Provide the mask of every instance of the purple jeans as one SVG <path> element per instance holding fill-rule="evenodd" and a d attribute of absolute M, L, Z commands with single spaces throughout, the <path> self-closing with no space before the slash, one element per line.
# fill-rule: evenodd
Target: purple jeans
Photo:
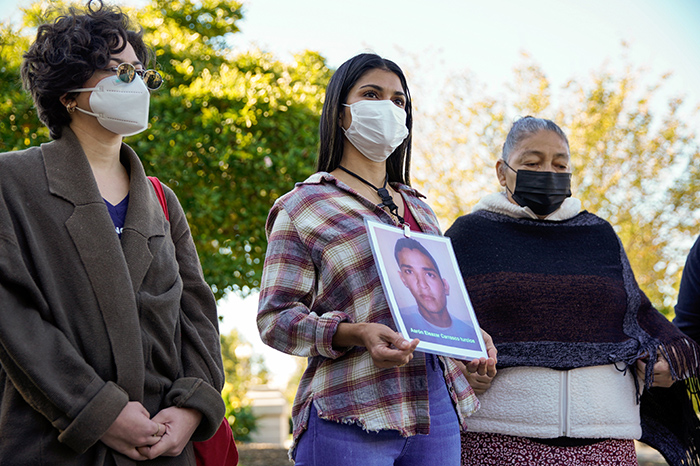
<path fill-rule="evenodd" d="M 301 435 L 294 453 L 296 466 L 346 466 L 351 465 L 374 466 L 460 466 L 460 428 L 455 409 L 447 390 L 441 366 L 437 357 L 426 353 L 426 360 L 429 395 L 430 435 L 417 435 L 406 438 L 401 436 L 399 432 L 394 430 L 384 430 L 377 432 L 368 432 L 355 424 L 346 424 L 320 419 L 314 406 L 312 406 L 307 430 Z"/>

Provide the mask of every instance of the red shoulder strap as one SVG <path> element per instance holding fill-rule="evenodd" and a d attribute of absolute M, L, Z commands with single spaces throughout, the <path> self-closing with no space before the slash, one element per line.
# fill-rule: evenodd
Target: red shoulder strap
<path fill-rule="evenodd" d="M 161 183 L 157 177 L 152 176 L 148 176 L 148 178 L 151 182 L 153 186 L 166 218 L 169 222 L 169 214 L 165 197 L 164 191 Z"/>

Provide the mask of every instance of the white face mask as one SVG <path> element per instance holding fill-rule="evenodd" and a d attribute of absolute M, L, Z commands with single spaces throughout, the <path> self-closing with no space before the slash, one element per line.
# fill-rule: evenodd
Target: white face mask
<path fill-rule="evenodd" d="M 391 100 L 361 100 L 350 105 L 342 104 L 350 108 L 352 121 L 348 129 L 344 130 L 345 135 L 355 148 L 366 157 L 371 160 L 377 162 L 384 162 L 406 138 L 409 133 L 406 123 L 406 114 L 405 110 L 397 106 Z"/>
<path fill-rule="evenodd" d="M 76 107 L 76 109 L 86 114 L 94 116 L 103 127 L 116 134 L 127 136 L 133 135 L 144 131 L 148 125 L 150 93 L 143 80 L 137 77 L 130 83 L 125 83 L 113 75 L 103 79 L 93 88 L 82 88 L 73 90 L 70 92 L 92 92 L 89 98 L 90 107 L 92 112 Z"/>

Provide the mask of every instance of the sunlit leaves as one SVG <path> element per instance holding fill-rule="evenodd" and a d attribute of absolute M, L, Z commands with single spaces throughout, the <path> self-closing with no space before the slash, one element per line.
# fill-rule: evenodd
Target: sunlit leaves
<path fill-rule="evenodd" d="M 250 439 L 250 433 L 255 430 L 256 423 L 253 415 L 250 401 L 246 396 L 247 392 L 254 386 L 268 383 L 268 373 L 261 356 L 253 354 L 251 345 L 241 337 L 238 331 L 234 330 L 228 335 L 221 335 L 221 341 L 223 362 L 226 375 L 226 381 L 222 394 L 226 407 L 226 417 L 233 430 L 236 440 L 245 441 Z"/>
<path fill-rule="evenodd" d="M 22 88 L 19 72 L 23 52 L 29 46 L 31 38 L 20 33 L 14 25 L 0 23 L 0 152 L 23 149 L 48 140 L 48 130 L 39 122 L 30 97 Z"/>
<path fill-rule="evenodd" d="M 273 201 L 313 171 L 317 141 L 317 129 L 320 110 L 317 97 L 325 86 L 328 70 L 318 56 L 310 55 L 319 60 L 318 75 L 300 75 L 293 65 L 281 64 L 264 53 L 252 52 L 232 60 L 227 60 L 217 67 L 205 68 L 188 82 L 175 88 L 166 96 L 154 96 L 151 113 L 163 115 L 161 124 L 154 124 L 151 130 L 154 138 L 140 150 L 158 172 L 174 183 L 186 210 L 204 267 L 219 296 L 228 288 L 244 294 L 258 286 L 265 246 L 264 222 Z M 160 153 L 153 150 L 153 142 L 176 141 Z"/>
<path fill-rule="evenodd" d="M 330 73 L 323 58 L 315 52 L 300 53 L 293 63 L 282 63 L 269 54 L 260 51 L 232 54 L 228 47 L 230 36 L 238 31 L 237 22 L 241 17 L 241 3 L 233 0 L 153 0 L 142 9 L 124 9 L 143 29 L 145 42 L 154 48 L 158 68 L 167 80 L 151 97 L 149 130 L 125 139 L 140 155 L 149 174 L 155 175 L 175 190 L 187 214 L 206 278 L 218 298 L 230 289 L 244 295 L 258 287 L 266 245 L 264 225 L 268 211 L 275 199 L 313 172 L 318 141 L 317 129 L 324 92 Z M 38 121 L 29 96 L 20 88 L 19 71 L 22 53 L 33 39 L 36 30 L 25 28 L 20 32 L 8 24 L 0 27 L 0 151 L 22 149 L 48 140 L 48 132 Z M 32 27 L 57 15 L 66 2 L 36 2 L 26 10 L 24 22 Z"/>
<path fill-rule="evenodd" d="M 447 80 L 443 95 L 448 96 L 435 111 L 425 117 L 415 137 L 416 147 L 414 179 L 440 217 L 443 227 L 448 227 L 457 216 L 468 212 L 483 195 L 502 189 L 496 182 L 494 166 L 513 118 L 530 114 L 551 119 L 561 125 L 569 137 L 572 155 L 574 195 L 582 200 L 584 208 L 610 221 L 622 239 L 640 285 L 657 307 L 670 315 L 675 301 L 682 266 L 692 240 L 700 231 L 700 171 L 696 162 L 700 156 L 700 140 L 693 124 L 699 114 L 680 98 L 664 96 L 666 74 L 648 86 L 643 70 L 628 66 L 621 71 L 610 71 L 606 67 L 593 71 L 589 79 L 570 82 L 554 93 L 544 72 L 527 55 L 523 64 L 515 70 L 513 82 L 505 95 L 494 96 L 468 75 L 454 76 Z M 420 89 L 413 89 L 414 96 L 420 96 Z"/>
<path fill-rule="evenodd" d="M 313 172 L 322 95 L 330 74 L 322 57 L 315 53 L 307 52 L 296 57 L 296 63 L 288 64 L 277 61 L 271 55 L 256 50 L 233 56 L 221 46 L 226 34 L 237 31 L 236 26 L 214 21 L 222 9 L 240 14 L 240 6 L 235 2 L 209 1 L 191 5 L 181 1 L 163 19 L 160 1 L 138 14 L 146 28 L 146 39 L 160 44 L 158 60 L 169 80 L 163 90 L 153 95 L 151 107 L 152 123 L 147 141 L 138 137 L 132 142 L 154 173 L 175 189 L 187 213 L 207 279 L 219 298 L 229 289 L 244 295 L 258 287 L 266 243 L 264 225 L 268 211 L 275 199 Z M 187 21 L 203 24 L 216 23 L 206 36 L 199 26 L 190 29 Z"/>

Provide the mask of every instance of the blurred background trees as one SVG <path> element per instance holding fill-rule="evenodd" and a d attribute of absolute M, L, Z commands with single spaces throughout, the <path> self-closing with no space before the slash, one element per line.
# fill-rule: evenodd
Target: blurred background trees
<path fill-rule="evenodd" d="M 234 436 L 237 440 L 246 441 L 250 439 L 250 434 L 256 430 L 256 425 L 250 401 L 246 396 L 247 392 L 257 385 L 263 385 L 269 382 L 269 373 L 261 356 L 253 354 L 251 344 L 234 329 L 229 335 L 221 335 L 222 354 L 226 376 L 224 388 L 222 394 L 226 407 L 226 417 L 233 430 Z"/>
<path fill-rule="evenodd" d="M 229 0 L 183 1 L 176 2 L 157 0 L 135 15 L 138 23 L 146 29 L 145 40 L 155 48 L 159 63 L 166 75 L 166 84 L 162 92 L 153 94 L 151 128 L 145 137 L 135 137 L 131 142 L 150 170 L 177 192 L 185 209 L 205 272 L 218 299 L 229 289 L 244 295 L 258 286 L 265 249 L 265 219 L 273 201 L 312 171 L 315 161 L 316 135 L 322 102 L 319 98 L 331 74 L 320 55 L 310 52 L 298 55 L 294 64 L 285 64 L 262 52 L 253 52 L 236 55 L 229 52 L 226 43 L 228 37 L 237 31 L 235 22 L 241 18 L 240 3 Z"/>
<path fill-rule="evenodd" d="M 157 176 L 177 193 L 185 210 L 207 279 L 218 299 L 228 290 L 244 295 L 258 287 L 266 244 L 264 227 L 266 216 L 273 201 L 314 170 L 317 131 L 324 90 L 331 73 L 320 54 L 312 52 L 299 53 L 294 63 L 283 63 L 260 51 L 235 54 L 230 52 L 226 41 L 238 31 L 236 23 L 241 17 L 241 3 L 231 0 L 153 0 L 142 9 L 126 10 L 144 30 L 144 39 L 157 53 L 157 67 L 167 80 L 162 88 L 151 96 L 149 131 L 125 139 L 140 155 L 148 173 Z M 26 10 L 22 32 L 7 24 L 0 26 L 0 152 L 22 149 L 48 140 L 48 132 L 38 121 L 29 96 L 22 91 L 19 76 L 21 55 L 32 39 L 37 25 L 58 15 L 57 10 L 68 5 L 63 1 L 36 2 Z"/>
<path fill-rule="evenodd" d="M 672 315 L 684 260 L 693 239 L 700 233 L 699 184 L 697 161 L 700 157 L 700 142 L 695 123 L 699 110 L 684 104 L 682 96 L 664 96 L 664 83 L 669 76 L 649 77 L 641 70 L 628 65 L 621 71 L 611 71 L 604 66 L 592 72 L 587 82 L 570 82 L 560 89 L 552 89 L 545 74 L 532 59 L 525 55 L 504 95 L 490 95 L 485 86 L 466 74 L 450 77 L 441 89 L 438 104 L 415 118 L 422 123 L 415 134 L 414 180 L 416 185 L 428 198 L 446 230 L 458 216 L 466 214 L 483 195 L 502 189 L 496 181 L 495 165 L 514 117 L 532 115 L 550 119 L 561 125 L 569 139 L 573 166 L 572 191 L 586 209 L 611 222 L 624 244 L 638 282 L 655 306 L 668 316 Z M 421 95 L 420 91 L 413 89 L 413 95 Z"/>

